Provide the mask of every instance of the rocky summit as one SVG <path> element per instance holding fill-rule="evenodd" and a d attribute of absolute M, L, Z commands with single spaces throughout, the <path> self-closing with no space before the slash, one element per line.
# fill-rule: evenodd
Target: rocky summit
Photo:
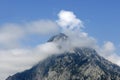
<path fill-rule="evenodd" d="M 94 49 L 90 48 L 80 47 L 82 48 L 74 48 L 72 52 L 65 52 L 63 53 L 50 56 L 44 60 L 42 61 L 41 61 L 30 69 L 20 73 L 16 73 L 15 75 L 11 76 L 10 76 L 5 80 L 120 80 L 120 67 L 114 64 L 100 56 L 97 53 Z M 67 37 L 67 36 L 63 34 L 59 34 L 59 35 L 53 37 L 48 41 L 55 41 L 59 39 L 65 40 Z"/>

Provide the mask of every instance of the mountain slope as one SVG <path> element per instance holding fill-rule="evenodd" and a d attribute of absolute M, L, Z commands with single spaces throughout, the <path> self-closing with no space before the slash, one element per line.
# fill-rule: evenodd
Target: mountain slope
<path fill-rule="evenodd" d="M 23 71 L 25 72 L 18 73 L 14 75 L 7 78 L 6 80 L 120 80 L 120 67 L 114 64 L 113 64 L 107 60 L 97 54 L 97 53 L 94 49 L 88 48 L 75 48 L 74 47 L 73 52 L 65 52 L 61 54 L 57 55 L 53 55 L 44 60 L 40 62 L 29 70 Z M 49 41 L 55 41 L 60 39 L 62 40 L 66 40 L 67 38 L 67 36 L 62 34 L 55 36 L 50 39 Z"/>

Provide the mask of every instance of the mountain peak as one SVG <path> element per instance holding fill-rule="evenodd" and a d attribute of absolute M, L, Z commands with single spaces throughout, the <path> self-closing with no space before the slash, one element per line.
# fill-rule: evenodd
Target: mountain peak
<path fill-rule="evenodd" d="M 69 37 L 63 33 L 60 33 L 52 37 L 47 41 L 50 42 L 55 42 L 61 40 L 65 40 Z"/>

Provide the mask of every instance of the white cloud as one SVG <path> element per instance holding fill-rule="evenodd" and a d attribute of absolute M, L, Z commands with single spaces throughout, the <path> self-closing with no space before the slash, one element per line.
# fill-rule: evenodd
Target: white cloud
<path fill-rule="evenodd" d="M 106 57 L 111 56 L 109 55 L 115 54 L 116 47 L 115 49 L 114 43 L 110 42 L 112 41 L 109 41 L 105 42 L 101 48 L 101 54 Z"/>
<path fill-rule="evenodd" d="M 30 56 L 30 51 L 26 49 L 11 49 L 7 50 L 0 50 L 0 64 L 1 62 L 0 69 L 0 74 L 3 74 L 1 75 L 0 76 L 0 78 L 3 80 L 9 76 L 10 75 L 23 70 L 26 69 L 30 68 L 30 65 L 33 65 L 31 64 L 36 62 L 35 61 L 31 55 Z"/>
<path fill-rule="evenodd" d="M 0 48 L 8 46 L 6 47 L 11 47 L 9 46 L 13 47 L 17 47 L 18 45 L 18 40 L 22 38 L 23 36 L 24 38 L 24 34 L 25 32 L 24 31 L 19 25 L 15 24 L 4 24 L 4 25 L 0 27 L 0 46 L 1 44 Z"/>
<path fill-rule="evenodd" d="M 36 34 L 44 35 L 58 32 L 58 28 L 56 23 L 50 20 L 41 20 L 37 21 L 34 21 L 30 23 L 28 23 L 24 26 L 27 26 L 27 30 L 29 33 Z"/>
<path fill-rule="evenodd" d="M 1 26 L 0 27 L 0 48 L 14 48 L 22 46 L 20 45 L 22 44 L 18 42 L 21 41 L 21 40 L 26 38 L 27 36 L 34 35 L 47 35 L 51 34 L 55 33 L 54 34 L 58 32 L 58 28 L 56 22 L 54 22 L 50 20 L 39 20 L 37 21 L 28 22 L 21 24 L 9 23 L 9 24 L 7 23 Z"/>
<path fill-rule="evenodd" d="M 110 52 L 114 52 L 115 50 L 115 46 L 112 42 L 108 41 L 106 42 L 105 42 L 103 46 L 103 50 L 108 53 Z"/>
<path fill-rule="evenodd" d="M 54 45 L 47 43 L 37 47 L 29 49 L 26 49 L 26 45 L 24 45 L 25 44 L 21 42 L 22 40 L 27 38 L 28 36 L 35 35 L 39 36 L 40 35 L 45 35 L 54 34 L 58 32 L 58 28 L 56 22 L 49 20 L 40 20 L 36 21 L 28 22 L 20 24 L 16 23 L 7 23 L 0 26 L 0 64 L 1 62 L 0 69 L 0 79 L 4 80 L 7 77 L 12 74 L 29 68 L 39 61 L 44 58 L 49 54 L 45 53 L 45 47 L 46 47 L 51 50 L 48 51 L 54 50 Z M 52 47 L 48 46 L 51 45 Z M 23 47 L 25 48 L 25 49 L 24 50 Z M 37 49 L 40 48 L 39 50 Z M 31 39 L 33 39 L 32 37 Z"/>
<path fill-rule="evenodd" d="M 101 55 L 110 61 L 119 65 L 120 65 L 120 56 L 115 52 L 116 50 L 116 48 L 113 42 L 109 41 L 108 41 L 107 42 L 106 41 L 102 47 L 101 49 L 100 47 L 101 52 L 100 50 L 100 55 Z"/>
<path fill-rule="evenodd" d="M 18 72 L 20 72 L 26 69 L 28 69 L 32 67 L 32 66 L 36 64 L 41 60 L 42 60 L 52 54 L 54 54 L 59 53 L 59 49 L 57 48 L 57 44 L 53 42 L 49 42 L 41 45 L 37 45 L 35 48 L 23 49 L 17 48 L 5 50 L 0 50 L 0 65 L 1 63 L 0 68 L 0 72 L 1 76 L 0 74 L 0 79 L 4 80 L 6 78 L 10 75 L 12 75 Z"/>
<path fill-rule="evenodd" d="M 36 51 L 41 53 L 48 54 L 55 54 L 59 52 L 59 50 L 57 46 L 58 46 L 58 44 L 54 42 L 48 42 L 44 44 L 42 44 L 37 46 Z"/>
<path fill-rule="evenodd" d="M 79 19 L 78 19 L 74 13 L 70 11 L 62 10 L 61 10 L 58 15 L 59 19 L 58 21 L 57 19 L 57 23 L 58 23 L 61 28 L 62 26 L 62 29 L 71 29 L 69 30 L 79 29 L 83 27 L 83 22 Z"/>

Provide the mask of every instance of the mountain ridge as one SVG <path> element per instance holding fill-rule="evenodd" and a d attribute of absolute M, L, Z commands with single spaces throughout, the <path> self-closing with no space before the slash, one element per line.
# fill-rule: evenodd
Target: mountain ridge
<path fill-rule="evenodd" d="M 99 56 L 95 50 L 95 49 L 84 47 L 80 47 L 82 48 L 75 48 L 74 47 L 73 52 L 66 52 L 59 54 L 55 54 L 49 57 L 42 61 L 41 61 L 30 69 L 20 73 L 16 73 L 16 74 L 7 78 L 6 80 L 120 80 L 120 67 L 114 64 L 100 56 Z M 66 40 L 68 37 L 66 35 L 60 34 L 59 35 L 52 37 L 48 42 L 60 40 Z"/>

